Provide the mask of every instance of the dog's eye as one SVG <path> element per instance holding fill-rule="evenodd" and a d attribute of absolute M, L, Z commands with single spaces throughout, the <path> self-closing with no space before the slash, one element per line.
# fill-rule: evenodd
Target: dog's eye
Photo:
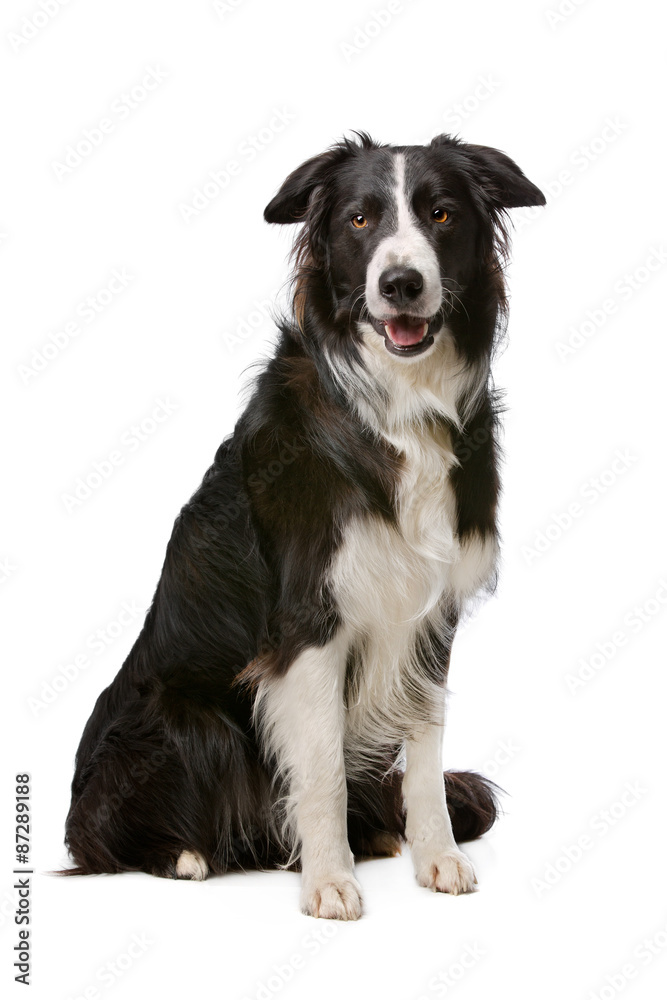
<path fill-rule="evenodd" d="M 353 216 L 351 220 L 354 227 L 358 229 L 361 229 L 366 227 L 368 223 L 366 218 L 362 214 L 358 214 Z"/>
<path fill-rule="evenodd" d="M 435 222 L 442 223 L 446 222 L 448 218 L 448 212 L 441 208 L 435 208 L 431 214 L 431 217 Z"/>

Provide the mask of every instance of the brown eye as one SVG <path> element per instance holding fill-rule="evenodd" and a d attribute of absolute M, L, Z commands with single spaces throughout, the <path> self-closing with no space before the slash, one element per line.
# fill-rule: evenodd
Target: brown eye
<path fill-rule="evenodd" d="M 366 218 L 362 214 L 358 214 L 353 216 L 351 220 L 354 227 L 358 229 L 361 229 L 366 227 L 368 223 Z"/>
<path fill-rule="evenodd" d="M 431 216 L 433 220 L 439 223 L 443 223 L 447 221 L 448 217 L 448 213 L 445 209 L 437 208 L 433 211 Z"/>

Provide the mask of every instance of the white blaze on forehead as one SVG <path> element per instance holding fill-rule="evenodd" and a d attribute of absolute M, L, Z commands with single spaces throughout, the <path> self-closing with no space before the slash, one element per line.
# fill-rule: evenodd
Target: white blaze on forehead
<path fill-rule="evenodd" d="M 430 242 L 421 230 L 417 219 L 410 207 L 407 195 L 405 179 L 405 155 L 397 152 L 394 156 L 394 178 L 393 195 L 396 224 L 394 231 L 379 243 L 369 263 L 366 282 L 366 300 L 371 314 L 377 318 L 386 319 L 401 312 L 400 308 L 393 307 L 380 293 L 379 278 L 387 268 L 400 266 L 417 270 L 423 278 L 423 290 L 419 297 L 411 304 L 410 311 L 413 315 L 429 318 L 438 311 L 442 303 L 441 279 L 438 258 Z"/>

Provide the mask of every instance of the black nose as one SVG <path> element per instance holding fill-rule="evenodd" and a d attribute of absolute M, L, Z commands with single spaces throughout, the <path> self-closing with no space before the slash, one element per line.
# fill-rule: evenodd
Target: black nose
<path fill-rule="evenodd" d="M 421 274 L 415 269 L 411 268 L 393 267 L 384 271 L 379 278 L 379 288 L 383 297 L 396 306 L 406 306 L 415 300 L 421 292 L 423 287 L 423 280 Z"/>

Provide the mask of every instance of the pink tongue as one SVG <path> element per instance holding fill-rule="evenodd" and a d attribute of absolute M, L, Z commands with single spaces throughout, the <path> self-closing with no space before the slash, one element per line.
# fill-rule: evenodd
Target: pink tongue
<path fill-rule="evenodd" d="M 385 329 L 388 336 L 396 345 L 403 346 L 412 346 L 418 344 L 424 337 L 426 333 L 428 324 L 426 323 L 411 324 L 406 320 L 390 322 L 385 324 Z"/>

